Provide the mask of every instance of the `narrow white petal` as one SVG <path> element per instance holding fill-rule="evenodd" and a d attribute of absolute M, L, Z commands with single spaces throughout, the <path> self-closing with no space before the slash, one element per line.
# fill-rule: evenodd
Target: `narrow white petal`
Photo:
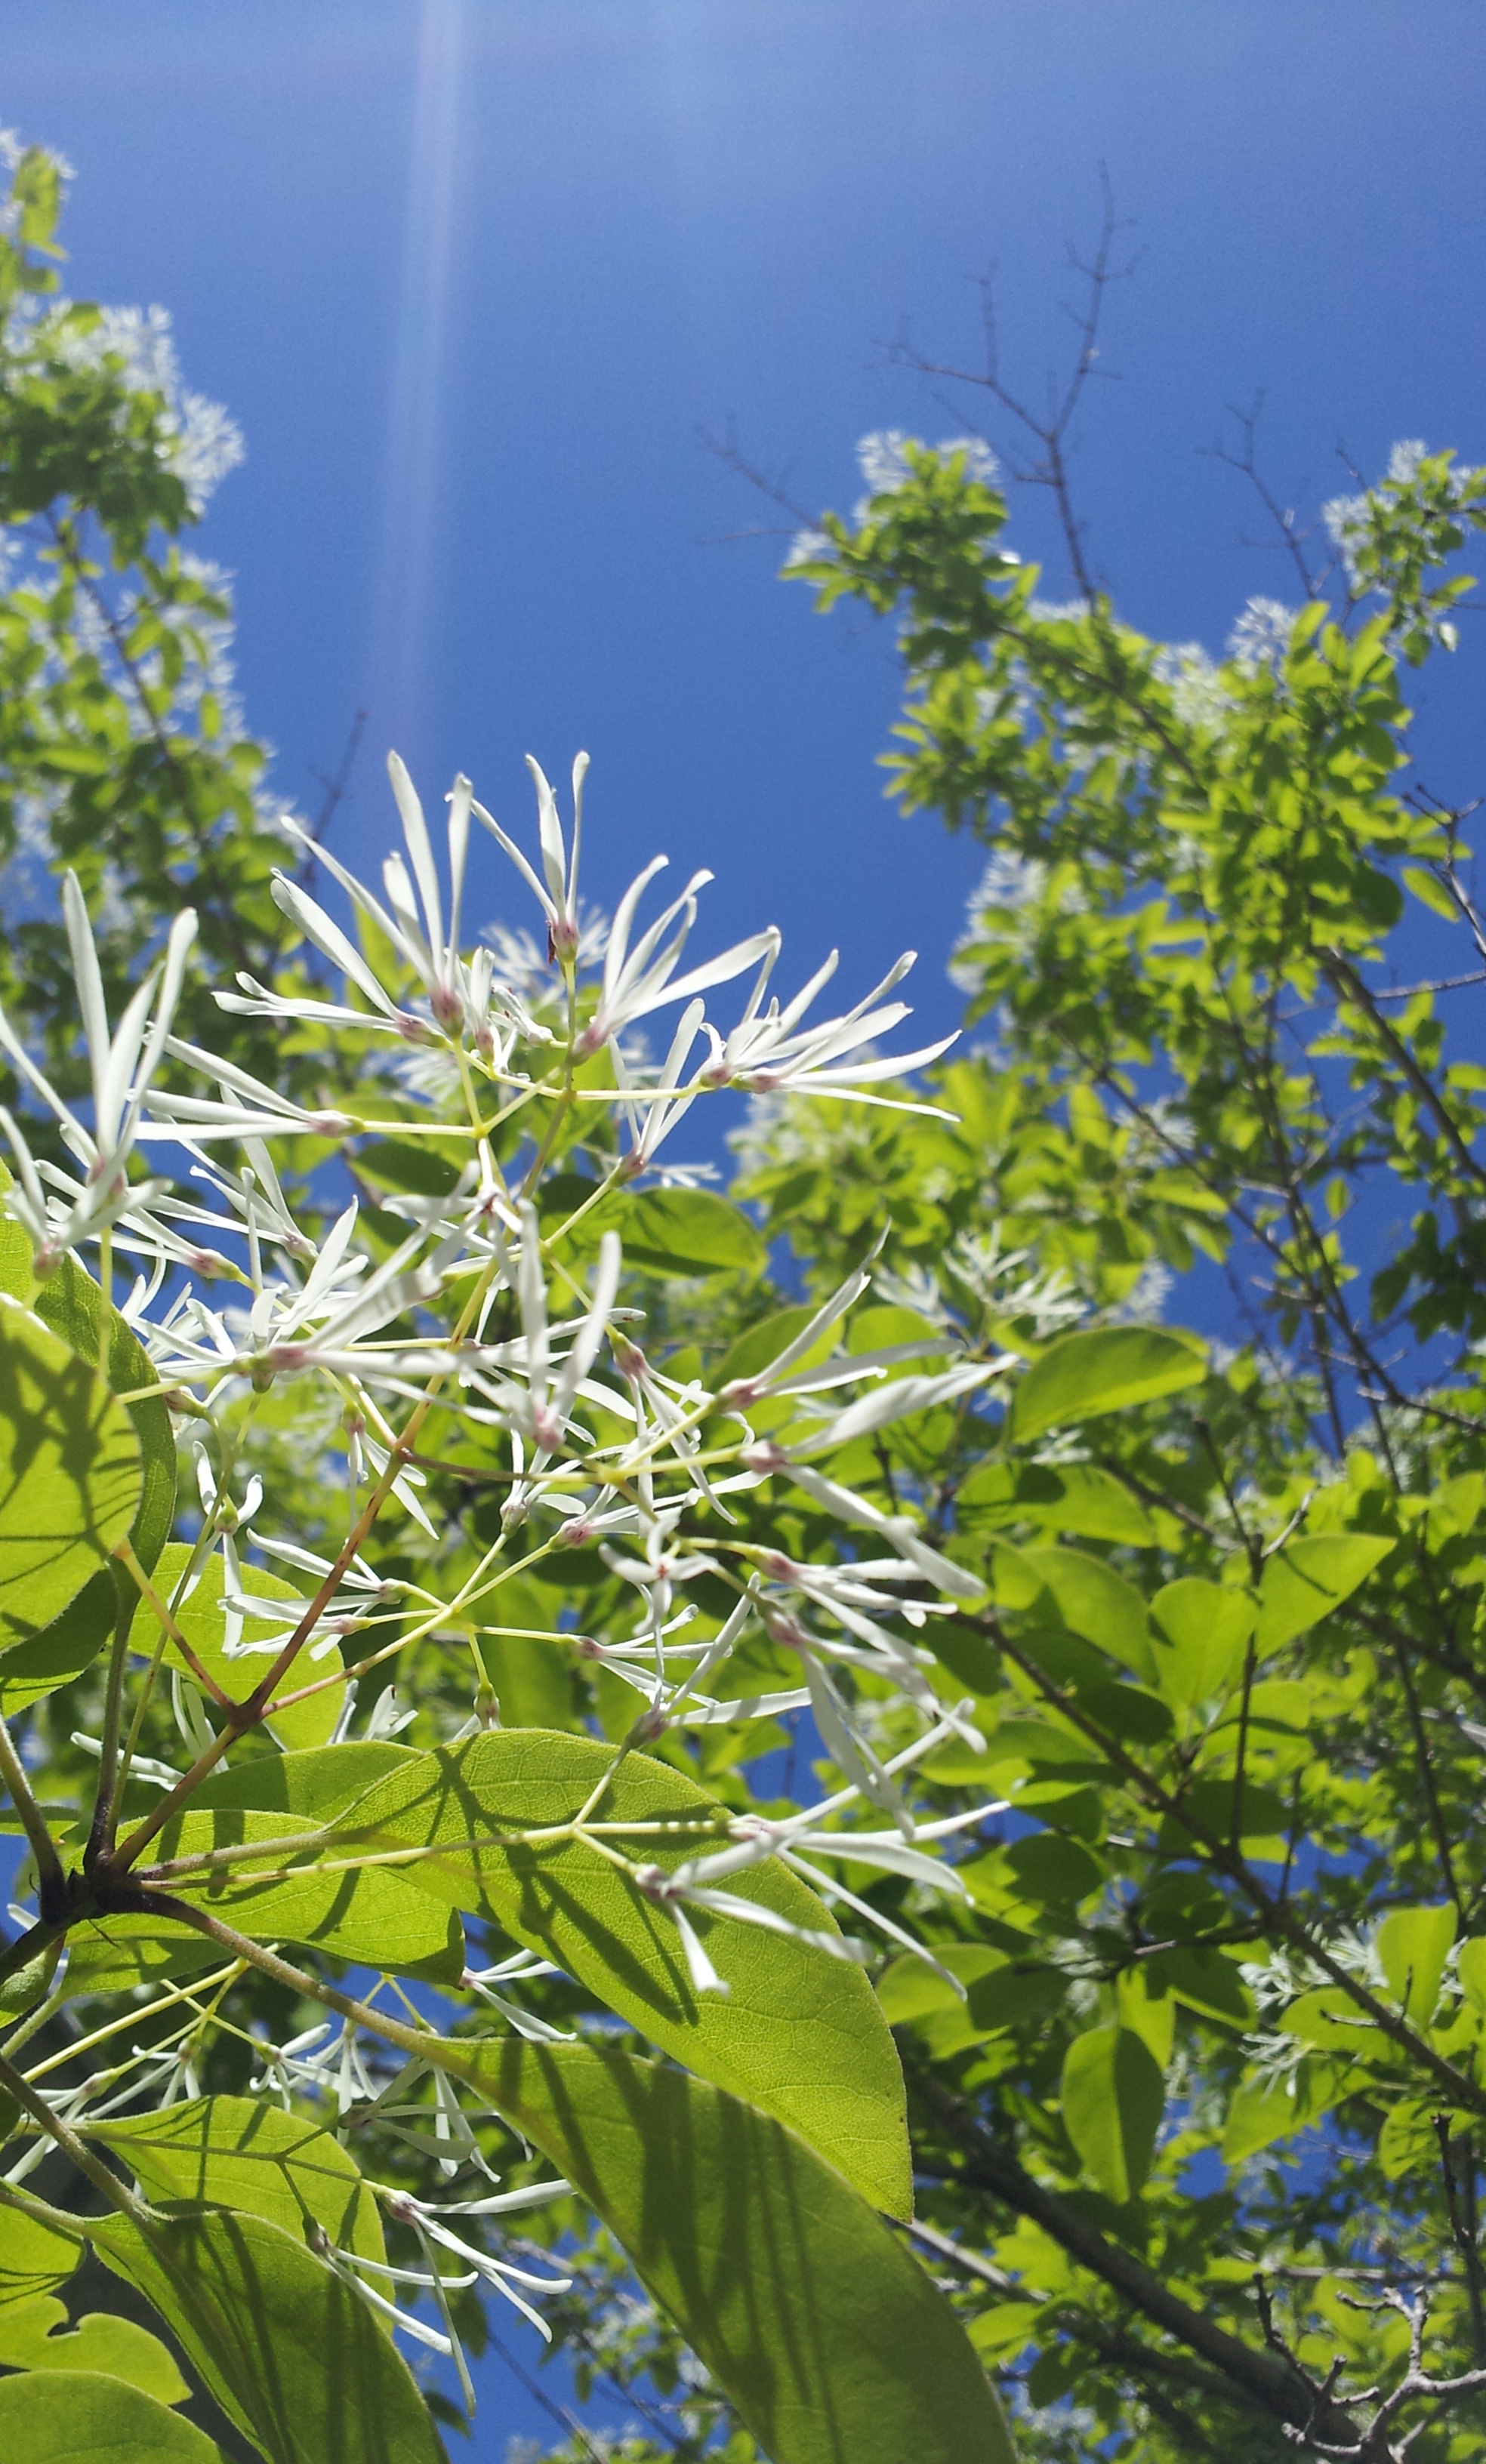
<path fill-rule="evenodd" d="M 436 866 L 421 803 L 405 765 L 396 752 L 388 752 L 388 770 L 403 825 L 404 834 L 422 902 L 426 923 L 426 939 L 431 950 L 437 950 L 443 942 L 441 900 Z"/>

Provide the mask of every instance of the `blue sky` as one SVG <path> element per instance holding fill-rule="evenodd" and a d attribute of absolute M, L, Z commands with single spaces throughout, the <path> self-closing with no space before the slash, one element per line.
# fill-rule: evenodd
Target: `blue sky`
<path fill-rule="evenodd" d="M 395 741 L 433 798 L 461 765 L 503 820 L 531 825 L 524 751 L 562 775 L 579 744 L 591 751 L 589 890 L 608 900 L 654 849 L 718 873 L 703 919 L 715 942 L 775 919 L 801 973 L 839 941 L 845 986 L 863 989 L 906 942 L 920 948 L 920 1023 L 943 1032 L 957 1010 L 942 970 L 981 855 L 883 804 L 875 763 L 897 702 L 891 633 L 811 614 L 807 593 L 775 583 L 782 539 L 727 538 L 777 518 L 700 449 L 696 429 L 726 427 L 808 506 L 854 500 L 855 438 L 893 423 L 938 435 L 965 425 L 882 359 L 905 319 L 930 355 L 974 359 L 977 276 L 995 262 L 1008 371 L 1033 390 L 1065 349 L 1066 244 L 1095 235 L 1102 161 L 1142 264 L 1113 300 L 1106 363 L 1076 467 L 1095 562 L 1134 622 L 1217 648 L 1250 592 L 1296 593 L 1235 478 L 1206 456 L 1231 406 L 1265 396 L 1260 450 L 1281 500 L 1307 506 L 1345 486 L 1337 442 L 1370 471 L 1407 435 L 1486 459 L 1486 161 L 1479 142 L 1486 13 L 1470 0 L 6 0 L 0 120 L 62 147 L 78 174 L 67 230 L 77 294 L 170 308 L 189 383 L 231 406 L 250 451 L 214 503 L 199 543 L 238 574 L 240 679 L 252 725 L 276 742 L 284 795 L 311 807 L 360 705 L 370 711 L 366 751 L 332 842 L 352 864 L 374 861 L 391 831 L 379 755 Z M 1482 660 L 1471 642 L 1425 704 L 1436 792 L 1473 793 Z M 480 2418 L 473 2453 L 498 2458 L 506 2430 L 543 2427 L 519 2390 L 501 2386 Z M 1068 584 L 1043 505 L 1018 506 L 1013 541 Z"/>
<path fill-rule="evenodd" d="M 1276 491 L 1302 505 L 1343 485 L 1336 441 L 1371 470 L 1403 434 L 1484 454 L 1481 95 L 1486 17 L 1455 0 L 357 0 L 355 7 L 216 0 L 9 0 L 0 113 L 74 160 L 70 281 L 103 298 L 162 300 L 173 313 L 189 382 L 231 405 L 250 452 L 213 504 L 200 543 L 239 574 L 240 672 L 252 723 L 277 744 L 282 790 L 306 803 L 365 703 L 367 745 L 334 843 L 353 862 L 381 849 L 391 821 L 379 754 L 395 740 L 433 795 L 463 765 L 502 818 L 530 822 L 523 752 L 562 774 L 579 743 L 591 751 L 591 891 L 608 898 L 654 849 L 718 871 L 703 922 L 718 938 L 777 919 L 800 968 L 837 939 L 854 987 L 913 941 L 924 1025 L 954 1022 L 942 969 L 978 854 L 884 805 L 875 767 L 898 685 L 888 628 L 813 617 L 806 591 L 772 580 L 783 541 L 722 536 L 777 517 L 701 451 L 695 429 L 726 426 L 808 505 L 854 499 L 854 440 L 873 426 L 955 427 L 919 382 L 879 364 L 904 318 L 934 355 L 975 356 L 974 276 L 997 263 L 1008 366 L 1034 389 L 1063 345 L 1064 246 L 1095 234 L 1101 160 L 1143 261 L 1112 302 L 1107 385 L 1093 402 L 1077 473 L 1097 562 L 1136 622 L 1218 646 L 1250 590 L 1295 594 L 1237 480 L 1204 456 L 1231 404 L 1266 394 L 1261 442 Z M 1472 787 L 1462 676 L 1439 724 L 1444 784 Z M 1066 583 L 1043 506 L 1018 509 L 1016 538 Z"/>

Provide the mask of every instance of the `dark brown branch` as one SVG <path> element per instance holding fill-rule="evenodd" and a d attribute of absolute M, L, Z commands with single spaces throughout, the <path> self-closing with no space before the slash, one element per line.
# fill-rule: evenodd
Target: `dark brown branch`
<path fill-rule="evenodd" d="M 913 2088 L 966 2157 L 962 2178 L 1040 2226 L 1069 2255 L 1130 2303 L 1137 2312 L 1216 2369 L 1224 2386 L 1249 2409 L 1284 2423 L 1302 2427 L 1312 2412 L 1316 2388 L 1292 2363 L 1254 2348 L 1185 2300 L 1122 2247 L 1109 2240 L 1070 2202 L 1035 2180 L 942 2081 L 912 2064 L 908 2071 Z M 1341 2435 L 1353 2432 L 1351 2416 L 1336 2408 L 1336 2429 Z"/>

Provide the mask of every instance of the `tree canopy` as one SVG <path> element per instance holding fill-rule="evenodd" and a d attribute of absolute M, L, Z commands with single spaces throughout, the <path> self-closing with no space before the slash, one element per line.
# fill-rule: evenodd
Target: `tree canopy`
<path fill-rule="evenodd" d="M 990 849 L 956 964 L 971 1033 L 953 1052 L 891 1057 L 896 980 L 823 1025 L 768 997 L 777 935 L 694 960 L 695 884 L 653 925 L 632 894 L 600 933 L 578 908 L 579 840 L 541 774 L 533 857 L 455 781 L 444 847 L 394 767 L 405 846 L 375 896 L 262 800 L 262 757 L 221 691 L 226 596 L 175 544 L 232 438 L 123 319 L 55 297 L 55 167 L 35 151 L 11 166 L 0 463 L 11 565 L 0 618 L 12 941 L 1 982 L 11 1176 L 0 1235 L 0 1746 L 29 1922 L 1 1962 L 0 2415 L 38 2456 L 95 2417 L 123 2455 L 431 2458 L 459 2405 L 408 2371 L 390 2330 L 464 2379 L 499 2293 L 633 2403 L 622 2458 L 873 2464 L 1297 2453 L 1453 2463 L 1480 2453 L 1486 2339 L 1479 2214 L 1486 1965 L 1481 1136 L 1486 1072 L 1457 1026 L 1486 976 L 1465 815 L 1431 801 L 1410 764 L 1410 677 L 1455 645 L 1467 535 L 1486 527 L 1486 474 L 1417 447 L 1327 515 L 1336 554 L 1296 608 L 1251 602 L 1222 660 L 1141 636 L 1099 588 L 1047 605 L 983 448 L 870 439 L 863 503 L 796 542 L 789 577 L 898 622 L 906 681 L 890 789 Z M 457 914 L 469 832 L 488 825 L 516 862 L 547 952 L 505 927 L 469 953 Z M 698 1100 L 731 1089 L 753 1099 L 728 1197 L 699 1186 L 664 1144 Z M 1180 1279 L 1199 1261 L 1232 1292 L 1226 1341 L 1183 1330 Z M 85 2247 L 156 2320 L 64 2306 Z M 1431 975 L 1398 979 L 1410 913 L 1431 918 Z"/>

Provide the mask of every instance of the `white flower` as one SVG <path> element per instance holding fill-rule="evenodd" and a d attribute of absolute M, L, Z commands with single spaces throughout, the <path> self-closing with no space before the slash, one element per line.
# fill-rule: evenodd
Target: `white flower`
<path fill-rule="evenodd" d="M 980 1598 L 987 1588 L 984 1581 L 924 1543 L 909 1517 L 890 1514 L 810 1468 L 783 1459 L 775 1467 L 787 1471 L 788 1477 L 835 1520 L 877 1532 L 937 1588 L 959 1599 Z"/>
<path fill-rule="evenodd" d="M 541 1236 L 536 1214 L 528 1200 L 520 1205 L 521 1242 L 518 1257 L 513 1263 L 498 1236 L 509 1283 L 518 1290 L 523 1325 L 526 1383 L 524 1389 L 506 1386 L 499 1397 L 510 1415 L 511 1424 L 537 1446 L 533 1473 L 562 1445 L 577 1396 L 596 1359 L 615 1300 L 621 1265 L 619 1236 L 610 1231 L 602 1236 L 590 1305 L 572 1333 L 567 1355 L 549 1384 L 551 1363 L 546 1291 L 541 1258 Z"/>
<path fill-rule="evenodd" d="M 632 951 L 629 942 L 640 897 L 654 876 L 667 866 L 668 858 L 657 855 L 632 882 L 620 902 L 608 938 L 599 1003 L 592 1018 L 576 1042 L 575 1056 L 581 1060 L 591 1056 L 633 1023 L 658 1009 L 735 978 L 779 943 L 774 927 L 758 933 L 673 982 L 672 979 L 697 913 L 697 891 L 714 877 L 706 869 L 694 873 L 682 893 L 641 936 Z"/>
<path fill-rule="evenodd" d="M 654 1087 L 636 1090 L 636 1101 L 624 1107 L 632 1145 L 623 1163 L 628 1177 L 634 1177 L 651 1166 L 661 1143 L 689 1110 L 701 1090 L 699 1086 L 679 1094 L 676 1091 L 694 1042 L 703 1023 L 704 1004 L 699 998 L 688 1004 L 676 1028 L 666 1060 Z M 633 1084 L 618 1040 L 610 1045 L 616 1086 L 627 1089 Z"/>
<path fill-rule="evenodd" d="M 460 955 L 459 935 L 473 796 L 470 782 L 461 773 L 450 793 L 447 835 L 451 898 L 446 925 L 438 868 L 421 803 L 401 758 L 390 752 L 387 766 L 401 818 L 407 859 L 395 850 L 383 867 L 386 906 L 290 817 L 284 817 L 283 829 L 327 869 L 420 981 L 433 1023 L 397 1003 L 338 925 L 287 873 L 274 873 L 274 900 L 313 944 L 371 1002 L 371 1013 L 319 1000 L 286 1001 L 243 974 L 237 979 L 248 996 L 218 994 L 223 1008 L 250 1015 L 309 1018 L 392 1034 L 414 1045 L 443 1037 L 489 1042 L 492 998 L 504 1006 L 504 997 L 494 995 L 492 955 L 481 950 L 467 963 Z"/>
<path fill-rule="evenodd" d="M 684 1869 L 669 1874 L 655 1864 L 638 1868 L 633 1879 L 645 1897 L 668 1913 L 676 1926 L 695 1991 L 727 1999 L 731 1987 L 720 1973 L 687 1916 L 687 1907 L 697 1907 L 715 1917 L 724 1917 L 789 1938 L 840 1960 L 863 1965 L 870 1955 L 864 1947 L 830 1929 L 799 1926 L 765 1903 L 687 1881 Z"/>
<path fill-rule="evenodd" d="M 544 884 L 521 852 L 483 805 L 475 804 L 476 813 L 523 876 L 539 900 L 547 920 L 549 957 L 570 979 L 578 959 L 584 931 L 578 904 L 578 879 L 581 844 L 583 784 L 589 763 L 588 754 L 580 751 L 572 767 L 573 827 L 570 856 L 566 848 L 554 794 L 544 773 L 532 756 L 525 757 L 538 792 L 540 846 Z"/>
<path fill-rule="evenodd" d="M 129 1002 L 115 1033 L 110 1035 L 99 961 L 78 878 L 70 870 L 63 878 L 62 900 L 78 1006 L 90 1062 L 94 1115 L 92 1131 L 85 1128 L 39 1071 L 0 1010 L 0 1045 L 60 1121 L 65 1143 L 85 1168 L 85 1180 L 60 1217 L 48 1206 L 23 1134 L 8 1113 L 0 1113 L 20 1168 L 20 1185 L 10 1193 L 11 1210 L 22 1221 L 37 1246 L 36 1271 L 44 1276 L 61 1253 L 102 1231 L 144 1193 L 128 1189 L 126 1167 L 141 1129 L 144 1101 L 166 1050 L 196 927 L 195 911 L 186 910 L 172 923 L 164 960 L 150 971 Z"/>
<path fill-rule="evenodd" d="M 725 1039 L 707 1024 L 713 1058 L 700 1082 L 710 1087 L 734 1086 L 764 1094 L 782 1089 L 825 1095 L 852 1092 L 867 1082 L 900 1076 L 938 1058 L 957 1038 L 957 1032 L 917 1051 L 903 1056 L 873 1057 L 865 1048 L 911 1013 L 903 1001 L 875 1006 L 912 969 L 917 953 L 904 952 L 884 979 L 847 1014 L 798 1032 L 804 1014 L 836 968 L 839 953 L 833 952 L 783 1012 L 775 999 L 760 1016 L 762 998 L 778 951 L 777 942 L 767 953 L 742 1020 Z M 922 1111 L 923 1106 L 894 1107 Z"/>
<path fill-rule="evenodd" d="M 1261 668 L 1277 669 L 1288 650 L 1293 627 L 1298 611 L 1270 597 L 1254 594 L 1249 598 L 1229 637 L 1227 648 L 1230 657 L 1252 671 Z"/>
<path fill-rule="evenodd" d="M 927 1410 L 964 1396 L 1017 1364 L 1017 1354 L 1006 1353 L 989 1360 L 963 1362 L 953 1369 L 934 1376 L 909 1376 L 886 1381 L 856 1400 L 791 1449 L 793 1456 L 835 1449 L 854 1439 L 877 1431 L 898 1418 Z M 920 1351 L 928 1347 L 923 1343 L 902 1348 Z"/>

